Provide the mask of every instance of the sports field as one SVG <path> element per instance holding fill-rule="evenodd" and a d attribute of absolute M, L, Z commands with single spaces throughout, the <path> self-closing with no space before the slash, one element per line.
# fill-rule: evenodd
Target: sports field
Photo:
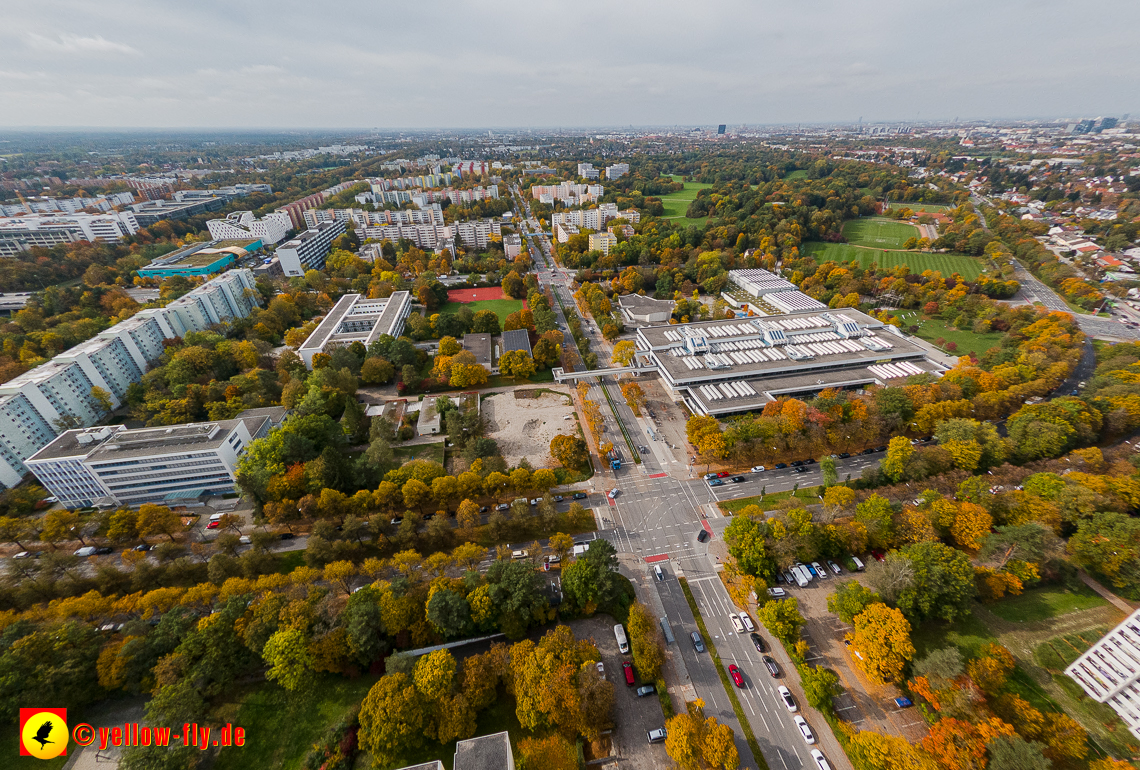
<path fill-rule="evenodd" d="M 449 302 L 440 307 L 439 312 L 453 314 L 458 312 L 460 308 L 467 307 L 473 312 L 488 310 L 495 312 L 501 323 L 505 320 L 507 316 L 524 308 L 526 301 L 513 299 L 497 299 L 495 300 L 485 300 L 466 302 Z"/>
<path fill-rule="evenodd" d="M 783 179 L 789 180 L 798 179 L 806 179 L 808 175 L 808 171 L 801 169 L 790 171 Z"/>
<path fill-rule="evenodd" d="M 843 233 L 850 244 L 875 248 L 900 249 L 909 238 L 921 236 L 918 229 L 912 225 L 883 218 L 861 218 L 848 221 L 844 224 Z"/>
<path fill-rule="evenodd" d="M 880 268 L 891 269 L 900 265 L 908 265 L 912 273 L 920 274 L 927 270 L 938 270 L 945 278 L 957 272 L 966 280 L 973 280 L 983 272 L 981 262 L 970 256 L 901 251 L 886 251 L 847 244 L 839 244 L 810 242 L 802 244 L 801 253 L 812 256 L 818 263 L 829 261 L 844 262 L 857 261 L 860 266 L 865 268 L 876 262 Z"/>
<path fill-rule="evenodd" d="M 692 219 L 685 217 L 689 204 L 697 197 L 698 190 L 712 187 L 711 184 L 684 182 L 684 189 L 661 197 L 664 208 L 664 218 L 679 219 L 686 224 L 703 224 L 706 219 Z M 681 181 L 680 175 L 673 175 L 674 181 Z"/>
<path fill-rule="evenodd" d="M 916 213 L 930 213 L 943 212 L 953 208 L 949 205 L 943 204 L 937 204 L 893 201 L 891 204 L 892 208 L 900 209 L 903 208 L 909 208 Z"/>

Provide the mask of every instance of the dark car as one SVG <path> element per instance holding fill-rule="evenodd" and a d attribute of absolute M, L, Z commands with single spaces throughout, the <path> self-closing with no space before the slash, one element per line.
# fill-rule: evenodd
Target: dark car
<path fill-rule="evenodd" d="M 808 469 L 803 467 L 796 467 L 798 468 L 793 468 L 792 471 L 794 473 L 800 474 L 808 472 Z"/>
<path fill-rule="evenodd" d="M 810 458 L 804 461 L 806 465 L 816 464 L 816 460 Z"/>
<path fill-rule="evenodd" d="M 740 483 L 745 481 L 746 480 L 744 476 L 735 476 L 730 479 L 731 482 L 736 483 Z"/>
<path fill-rule="evenodd" d="M 390 525 L 397 525 L 401 524 L 403 520 L 403 516 L 394 516 L 390 521 Z"/>
<path fill-rule="evenodd" d="M 702 653 L 706 650 L 700 633 L 695 631 L 690 633 L 690 637 L 696 652 Z"/>
<path fill-rule="evenodd" d="M 577 492 L 573 495 L 573 499 L 577 500 L 584 499 L 588 497 L 587 493 L 583 492 Z"/>
<path fill-rule="evenodd" d="M 763 653 L 768 651 L 765 643 L 759 634 L 754 632 L 755 633 L 750 634 L 750 640 L 752 641 L 758 652 Z"/>
<path fill-rule="evenodd" d="M 565 498 L 561 495 L 554 495 L 552 499 L 553 499 L 554 502 L 562 502 Z"/>
<path fill-rule="evenodd" d="M 95 555 L 106 555 L 114 553 L 114 549 L 110 547 L 102 546 L 104 547 L 97 547 L 95 550 Z"/>
<path fill-rule="evenodd" d="M 710 535 L 708 531 L 704 529 L 698 530 L 697 538 L 698 542 L 702 543 L 706 542 L 710 539 Z"/>
<path fill-rule="evenodd" d="M 488 506 L 480 506 L 480 513 L 485 513 L 489 510 Z"/>
<path fill-rule="evenodd" d="M 869 448 L 864 450 L 859 454 L 864 455 L 868 455 L 873 454 L 875 450 Z"/>
<path fill-rule="evenodd" d="M 427 512 L 422 515 L 422 520 L 427 521 L 433 519 L 435 515 L 435 512 Z"/>
<path fill-rule="evenodd" d="M 888 450 L 888 446 L 878 446 L 880 447 L 875 447 L 873 451 L 877 453 L 882 452 L 884 452 Z"/>
<path fill-rule="evenodd" d="M 849 453 L 844 452 L 839 454 L 839 458 L 842 459 L 846 459 L 851 457 L 851 454 Z"/>
<path fill-rule="evenodd" d="M 279 537 L 281 541 L 291 540 L 295 539 L 295 534 L 288 532 L 280 533 Z"/>
<path fill-rule="evenodd" d="M 765 655 L 763 658 L 763 662 L 772 677 L 776 678 L 780 676 L 780 669 L 776 662 L 769 656 Z"/>
<path fill-rule="evenodd" d="M 785 469 L 789 466 L 788 465 L 784 463 L 777 463 L 774 467 L 777 469 Z"/>
<path fill-rule="evenodd" d="M 790 463 L 791 467 L 797 468 L 802 466 L 804 465 L 804 461 L 792 461 L 794 462 Z"/>
<path fill-rule="evenodd" d="M 147 544 L 141 544 L 136 546 L 131 550 L 138 552 L 145 552 L 153 549 L 154 546 Z"/>

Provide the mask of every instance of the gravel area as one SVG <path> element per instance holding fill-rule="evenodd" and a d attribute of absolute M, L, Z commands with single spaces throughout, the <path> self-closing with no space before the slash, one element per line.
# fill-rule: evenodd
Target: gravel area
<path fill-rule="evenodd" d="M 543 393 L 537 398 L 516 398 L 514 392 L 500 393 L 483 401 L 481 406 L 487 423 L 488 436 L 498 442 L 499 449 L 509 465 L 513 466 L 526 457 L 534 468 L 557 466 L 550 456 L 550 442 L 558 434 L 573 435 L 577 428 L 577 421 L 563 418 L 573 414 L 568 387 L 554 386 L 548 389 L 567 394 Z"/>

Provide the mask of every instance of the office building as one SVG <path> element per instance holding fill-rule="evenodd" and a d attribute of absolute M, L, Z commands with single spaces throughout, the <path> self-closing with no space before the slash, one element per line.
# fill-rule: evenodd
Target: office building
<path fill-rule="evenodd" d="M 207 195 L 184 195 L 185 200 L 150 200 L 139 203 L 132 204 L 131 208 L 139 225 L 145 227 L 163 220 L 183 220 L 194 216 L 223 208 L 231 200 L 230 196 L 219 195 L 211 193 Z M 195 191 L 180 191 L 186 193 Z"/>
<path fill-rule="evenodd" d="M 398 337 L 402 334 L 405 322 L 411 310 L 411 293 L 399 290 L 387 298 L 370 299 L 358 294 L 345 294 L 332 308 L 319 325 L 301 345 L 298 352 L 308 367 L 312 368 L 313 356 L 341 347 L 346 347 L 359 340 L 367 348 L 384 334 Z"/>
<path fill-rule="evenodd" d="M 27 466 L 45 488 L 66 507 L 83 507 L 99 503 L 117 506 L 137 506 L 147 503 L 172 505 L 195 501 L 202 496 L 227 494 L 234 491 L 235 471 L 239 458 L 270 418 L 265 415 L 239 419 L 130 430 L 122 426 L 103 426 L 65 431 L 27 460 Z"/>
<path fill-rule="evenodd" d="M 292 224 L 287 214 L 280 212 L 273 212 L 260 219 L 256 219 L 252 211 L 231 212 L 225 219 L 208 220 L 207 227 L 213 240 L 257 240 L 266 245 L 276 244 L 284 238 L 292 228 Z"/>
<path fill-rule="evenodd" d="M 1064 671 L 1095 701 L 1108 705 L 1117 713 L 1133 735 L 1140 739 L 1140 610 L 1137 610 L 1092 646 Z"/>
<path fill-rule="evenodd" d="M 606 232 L 600 233 L 591 233 L 589 236 L 589 250 L 593 251 L 597 250 L 607 255 L 612 247 L 617 244 L 617 238 L 612 233 Z"/>
<path fill-rule="evenodd" d="M 593 167 L 592 163 L 579 163 L 577 166 L 577 172 L 578 176 L 588 179 L 599 179 L 599 171 Z"/>
<path fill-rule="evenodd" d="M 146 309 L 0 386 L 0 484 L 9 488 L 20 482 L 27 471 L 25 461 L 66 429 L 93 425 L 104 416 L 104 408 L 92 395 L 97 386 L 109 396 L 113 409 L 121 405 L 131 384 L 138 381 L 163 351 L 163 340 L 181 337 L 192 331 L 203 331 L 231 319 L 248 316 L 256 305 L 257 294 L 250 270 L 237 269 L 222 274 L 162 308 Z"/>
<path fill-rule="evenodd" d="M 606 179 L 617 179 L 628 174 L 629 172 L 629 165 L 626 163 L 619 163 L 606 167 Z"/>
<path fill-rule="evenodd" d="M 678 401 L 682 400 L 694 414 L 715 416 L 756 410 L 781 396 L 812 397 L 827 388 L 858 389 L 872 385 L 901 384 L 910 376 L 929 374 L 940 376 L 944 366 L 926 359 L 926 350 L 896 328 L 850 308 L 832 312 L 804 312 L 761 318 L 707 321 L 675 325 L 645 326 L 636 331 L 637 361 L 659 373 L 662 382 Z"/>
<path fill-rule="evenodd" d="M 74 242 L 103 240 L 109 242 L 116 242 L 121 238 L 138 232 L 140 224 L 132 212 L 113 212 L 105 214 L 40 214 L 0 218 L 0 257 L 10 257 L 36 246 L 47 247 Z"/>
<path fill-rule="evenodd" d="M 249 240 L 236 240 L 232 239 L 193 244 L 158 258 L 138 270 L 139 275 L 146 278 L 164 278 L 177 275 L 187 277 L 201 277 L 219 273 L 262 248 L 262 243 L 259 239 Z"/>
<path fill-rule="evenodd" d="M 292 277 L 302 277 L 308 269 L 321 270 L 324 266 L 325 260 L 334 240 L 346 231 L 346 224 L 342 220 L 323 223 L 302 233 L 295 238 L 279 246 L 275 253 L 285 276 Z"/>

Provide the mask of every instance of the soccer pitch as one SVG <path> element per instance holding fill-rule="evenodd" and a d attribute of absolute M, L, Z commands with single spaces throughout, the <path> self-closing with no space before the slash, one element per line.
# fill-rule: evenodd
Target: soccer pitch
<path fill-rule="evenodd" d="M 918 229 L 910 224 L 879 218 L 862 218 L 846 222 L 843 229 L 844 237 L 853 245 L 890 249 L 900 249 L 909 238 L 921 236 Z"/>

